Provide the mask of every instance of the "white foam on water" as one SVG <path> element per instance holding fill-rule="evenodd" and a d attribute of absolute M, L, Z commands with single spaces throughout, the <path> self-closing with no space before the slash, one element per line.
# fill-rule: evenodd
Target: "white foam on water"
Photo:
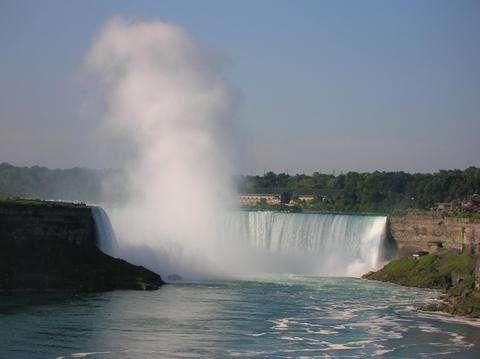
<path fill-rule="evenodd" d="M 278 330 L 280 331 L 287 330 L 289 326 L 289 318 L 285 318 L 281 319 L 272 321 L 275 325 L 270 328 L 272 329 Z"/>
<path fill-rule="evenodd" d="M 113 353 L 110 351 L 101 351 L 97 352 L 83 352 L 73 353 L 66 356 L 62 356 L 55 358 L 57 359 L 74 358 L 84 358 L 90 356 L 102 354 L 108 354 Z"/>

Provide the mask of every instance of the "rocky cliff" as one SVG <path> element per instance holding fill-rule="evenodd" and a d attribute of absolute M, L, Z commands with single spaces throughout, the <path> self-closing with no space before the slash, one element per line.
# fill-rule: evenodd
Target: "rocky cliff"
<path fill-rule="evenodd" d="M 454 314 L 480 317 L 480 220 L 468 218 L 439 217 L 434 214 L 411 214 L 398 216 L 389 216 L 387 223 L 387 231 L 389 238 L 396 246 L 398 259 L 392 261 L 379 271 L 366 274 L 363 278 L 391 282 L 403 285 L 436 288 L 441 288 L 445 291 L 439 302 L 434 306 L 423 309 L 444 311 Z M 420 250 L 431 253 L 416 260 L 409 255 Z"/>
<path fill-rule="evenodd" d="M 96 246 L 95 229 L 90 206 L 40 201 L 2 200 L 0 204 L 0 291 L 30 290 L 35 291 L 63 290 L 86 291 L 101 291 L 117 289 L 156 289 L 163 283 L 160 276 L 146 269 L 109 256 L 101 252 Z"/>
<path fill-rule="evenodd" d="M 464 252 L 472 254 L 476 253 L 480 253 L 480 220 L 476 219 L 460 218 L 445 218 L 425 214 L 421 215 L 388 216 L 388 230 L 389 234 L 396 242 L 399 256 L 405 256 L 417 251 L 437 252 L 446 251 Z"/>

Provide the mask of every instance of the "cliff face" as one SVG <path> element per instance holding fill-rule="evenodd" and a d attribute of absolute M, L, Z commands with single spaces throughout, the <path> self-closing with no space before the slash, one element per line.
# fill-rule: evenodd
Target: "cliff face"
<path fill-rule="evenodd" d="M 426 215 L 408 215 L 404 216 L 391 216 L 388 220 L 388 228 L 390 236 L 394 239 L 397 245 L 399 256 L 405 256 L 417 251 L 421 251 L 436 252 L 444 250 L 459 252 L 465 252 L 471 254 L 480 253 L 480 220 L 469 219 L 465 218 L 443 218 Z"/>
<path fill-rule="evenodd" d="M 0 202 L 0 291 L 31 290 L 61 290 L 100 291 L 118 289 L 156 289 L 163 283 L 160 276 L 142 267 L 132 265 L 122 260 L 113 258 L 101 252 L 96 246 L 95 227 L 90 207 L 82 205 L 60 204 L 48 202 Z"/>
<path fill-rule="evenodd" d="M 454 252 L 467 254 L 472 256 L 474 268 L 473 272 L 474 276 L 474 288 L 480 292 L 480 220 L 476 219 L 462 218 L 443 218 L 431 215 L 407 215 L 405 216 L 390 216 L 388 219 L 388 233 L 390 237 L 397 245 L 397 256 L 404 257 L 418 251 L 436 252 L 440 253 L 445 252 Z"/>

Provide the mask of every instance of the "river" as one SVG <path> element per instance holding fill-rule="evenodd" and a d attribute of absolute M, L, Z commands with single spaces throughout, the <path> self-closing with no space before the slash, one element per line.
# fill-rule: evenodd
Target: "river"
<path fill-rule="evenodd" d="M 165 285 L 158 291 L 148 292 L 126 291 L 82 295 L 56 294 L 3 296 L 0 300 L 0 358 L 214 358 L 237 357 L 246 358 L 343 357 L 358 358 L 374 356 L 387 358 L 430 357 L 434 356 L 447 357 L 480 358 L 480 323 L 414 311 L 415 304 L 431 300 L 436 296 L 435 292 L 352 278 L 337 278 L 291 275 L 266 275 L 242 280 Z"/>

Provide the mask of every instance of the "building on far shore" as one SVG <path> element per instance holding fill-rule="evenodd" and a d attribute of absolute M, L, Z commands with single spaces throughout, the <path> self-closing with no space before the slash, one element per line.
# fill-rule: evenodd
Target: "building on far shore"
<path fill-rule="evenodd" d="M 476 212 L 480 212 L 480 195 L 475 194 L 463 200 L 454 200 L 450 202 L 445 202 L 437 203 L 436 210 L 440 212 L 452 212 L 461 211 Z"/>
<path fill-rule="evenodd" d="M 312 194 L 301 194 L 303 195 L 298 195 L 295 199 L 299 201 L 310 202 L 316 199 L 316 196 Z"/>
<path fill-rule="evenodd" d="M 264 202 L 268 204 L 280 204 L 281 202 L 281 197 L 280 195 L 272 194 L 247 194 L 243 195 L 240 195 L 240 203 L 243 205 L 253 205 L 257 204 L 261 202 Z"/>

